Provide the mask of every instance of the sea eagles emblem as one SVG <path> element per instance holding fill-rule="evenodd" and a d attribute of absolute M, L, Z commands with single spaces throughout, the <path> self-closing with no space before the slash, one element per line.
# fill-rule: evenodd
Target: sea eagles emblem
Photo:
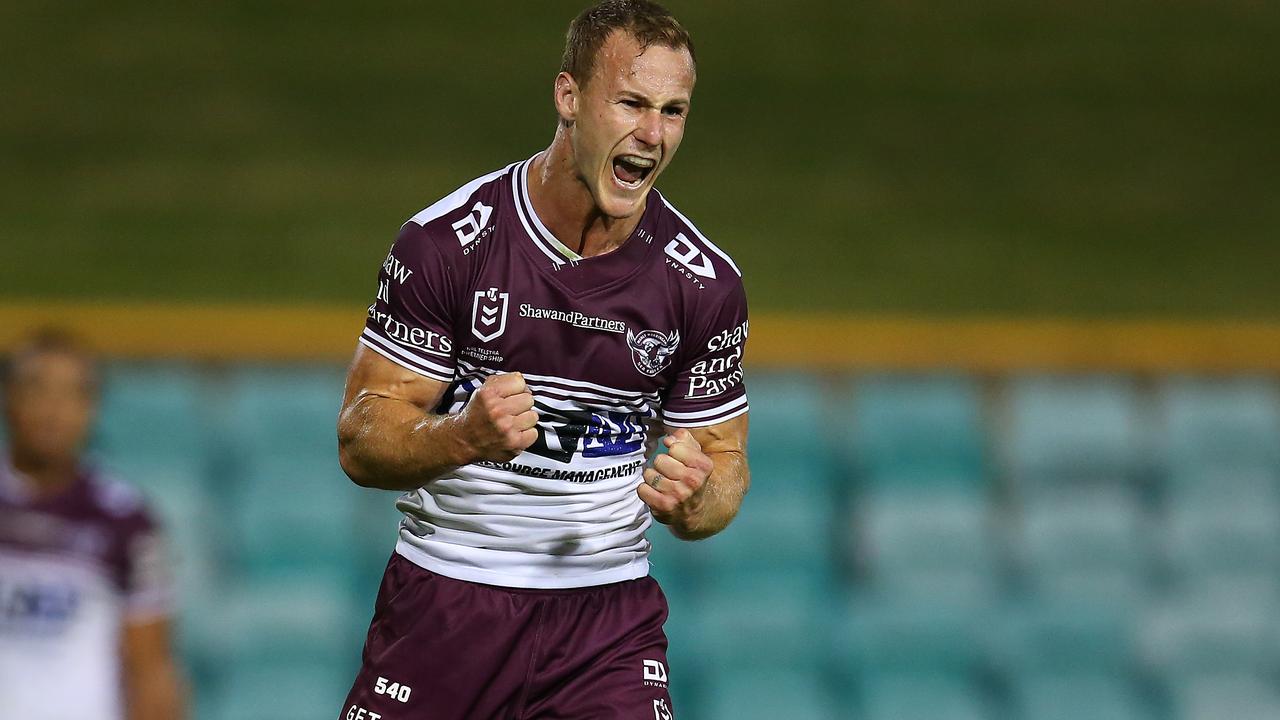
<path fill-rule="evenodd" d="M 676 329 L 667 334 L 654 330 L 646 330 L 636 334 L 628 329 L 627 341 L 632 353 L 633 362 L 638 371 L 647 376 L 655 376 L 669 365 L 679 342 L 679 334 Z"/>

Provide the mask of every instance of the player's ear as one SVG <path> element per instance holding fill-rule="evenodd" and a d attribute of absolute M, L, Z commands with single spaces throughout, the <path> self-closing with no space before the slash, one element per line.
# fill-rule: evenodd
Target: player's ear
<path fill-rule="evenodd" d="M 557 113 L 563 122 L 570 124 L 576 119 L 580 89 L 575 79 L 566 72 L 562 72 L 557 75 L 554 85 L 554 94 L 553 98 Z"/>

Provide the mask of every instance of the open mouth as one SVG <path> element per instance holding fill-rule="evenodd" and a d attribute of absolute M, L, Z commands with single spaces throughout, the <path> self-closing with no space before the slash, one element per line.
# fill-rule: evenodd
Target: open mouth
<path fill-rule="evenodd" d="M 612 164 L 614 177 L 619 184 L 628 189 L 638 189 L 656 166 L 656 160 L 635 155 L 620 155 L 615 157 Z"/>

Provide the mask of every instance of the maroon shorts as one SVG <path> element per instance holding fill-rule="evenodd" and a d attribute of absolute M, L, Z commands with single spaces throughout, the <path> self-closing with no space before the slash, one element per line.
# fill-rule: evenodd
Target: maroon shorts
<path fill-rule="evenodd" d="M 362 656 L 364 661 L 338 720 L 670 720 L 673 716 L 667 676 L 666 600 L 655 579 L 648 577 L 594 587 L 560 590 L 538 590 L 498 587 L 451 579 L 419 567 L 398 554 L 392 554 L 382 581 Z"/>

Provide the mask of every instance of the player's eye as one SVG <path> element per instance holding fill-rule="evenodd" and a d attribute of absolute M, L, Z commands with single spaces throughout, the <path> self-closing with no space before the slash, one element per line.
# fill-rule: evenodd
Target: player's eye
<path fill-rule="evenodd" d="M 639 101 L 632 99 L 625 99 L 621 101 L 624 106 L 635 109 L 640 107 L 641 105 Z"/>
<path fill-rule="evenodd" d="M 680 107 L 668 107 L 663 110 L 665 114 L 671 117 L 678 117 L 684 115 L 684 108 Z"/>

